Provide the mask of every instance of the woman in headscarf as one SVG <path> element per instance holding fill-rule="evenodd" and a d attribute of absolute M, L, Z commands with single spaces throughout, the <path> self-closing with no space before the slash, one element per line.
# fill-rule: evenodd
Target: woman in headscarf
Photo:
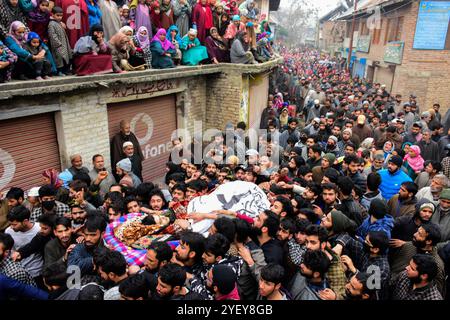
<path fill-rule="evenodd" d="M 158 0 L 156 0 L 152 2 L 150 6 L 151 8 L 150 17 L 151 15 L 152 30 L 152 34 L 156 34 L 157 31 L 162 28 L 161 25 L 160 6 L 160 4 Z"/>
<path fill-rule="evenodd" d="M 192 7 L 188 0 L 176 0 L 173 7 L 175 16 L 176 16 L 176 21 L 175 23 L 178 28 L 180 34 L 183 35 L 187 34 L 189 30 L 190 20 L 190 16 L 192 12 Z"/>
<path fill-rule="evenodd" d="M 223 37 L 228 41 L 228 45 L 231 45 L 233 40 L 234 40 L 238 32 L 242 32 L 246 31 L 246 26 L 245 24 L 241 22 L 241 19 L 239 15 L 234 15 L 232 19 L 232 21 L 228 26 Z"/>
<path fill-rule="evenodd" d="M 176 55 L 176 50 L 171 41 L 167 40 L 167 31 L 161 28 L 158 31 L 151 41 L 152 63 L 152 67 L 158 69 L 171 68 L 175 67 L 172 57 Z"/>
<path fill-rule="evenodd" d="M 53 169 L 47 169 L 42 173 L 42 177 L 43 185 L 51 185 L 57 190 L 56 199 L 56 200 L 61 202 L 66 203 L 69 198 L 69 193 L 67 189 L 63 187 L 63 181 L 59 178 L 59 174 L 57 170 Z"/>
<path fill-rule="evenodd" d="M 130 58 L 134 56 L 135 52 L 134 46 L 130 45 L 130 38 L 126 35 L 120 32 L 119 32 L 111 38 L 109 42 L 111 49 L 112 60 L 113 68 L 114 72 L 119 73 L 128 71 L 145 70 L 145 61 L 141 58 L 138 62 L 136 57 L 132 60 Z"/>
<path fill-rule="evenodd" d="M 11 24 L 15 21 L 19 21 L 26 25 L 26 20 L 24 14 L 19 5 L 18 1 L 10 0 L 0 0 L 0 38 L 6 38 L 9 29 Z M 29 31 L 27 27 L 26 32 Z"/>
<path fill-rule="evenodd" d="M 135 26 L 135 30 L 138 30 L 141 26 L 145 26 L 150 33 L 152 32 L 152 22 L 154 22 L 150 13 L 150 7 L 146 4 L 146 0 L 133 0 L 130 5 L 130 17 L 132 21 L 133 19 Z"/>
<path fill-rule="evenodd" d="M 249 42 L 249 38 L 246 32 L 239 32 L 237 35 L 235 40 L 232 45 L 230 52 L 230 57 L 231 63 L 244 64 L 257 64 L 256 60 L 255 60 L 251 51 L 250 50 Z"/>
<path fill-rule="evenodd" d="M 411 145 L 409 151 L 404 158 L 404 165 L 403 165 L 407 170 L 409 175 L 414 181 L 417 176 L 423 169 L 424 167 L 424 162 L 425 162 L 421 155 L 421 151 L 419 146 L 415 145 Z"/>
<path fill-rule="evenodd" d="M 102 24 L 104 31 L 105 42 L 111 39 L 111 37 L 117 33 L 121 27 L 121 18 L 119 14 L 119 10 L 117 5 L 115 1 L 111 0 L 99 0 L 98 4 L 100 9 L 102 13 Z"/>
<path fill-rule="evenodd" d="M 167 30 L 170 26 L 174 24 L 174 12 L 173 7 L 171 3 L 171 0 L 161 0 L 161 4 L 160 7 L 161 11 L 160 15 L 161 19 L 161 27 Z"/>
<path fill-rule="evenodd" d="M 269 24 L 267 20 L 263 20 L 260 24 L 260 33 L 269 32 L 271 33 L 272 31 Z"/>
<path fill-rule="evenodd" d="M 111 50 L 104 38 L 103 27 L 100 25 L 93 25 L 88 35 L 81 38 L 77 41 L 74 50 L 74 72 L 78 75 L 101 74 L 113 72 Z"/>
<path fill-rule="evenodd" d="M 218 31 L 219 35 L 222 37 L 224 36 L 226 32 L 228 27 L 230 24 L 230 17 L 228 13 L 224 12 L 225 13 L 221 16 L 221 20 L 219 24 Z"/>
<path fill-rule="evenodd" d="M 222 37 L 219 34 L 217 28 L 214 27 L 209 30 L 211 35 L 206 38 L 205 44 L 207 48 L 209 57 L 215 65 L 216 64 L 226 62 L 230 62 L 230 52 Z"/>
<path fill-rule="evenodd" d="M 208 56 L 206 47 L 201 45 L 200 41 L 197 37 L 197 29 L 190 29 L 187 35 L 182 38 L 182 43 L 180 48 L 182 51 L 183 56 L 182 59 L 182 64 L 185 65 L 193 66 L 197 65 L 204 60 L 208 59 Z"/>
<path fill-rule="evenodd" d="M 118 32 L 122 33 L 128 36 L 128 37 L 132 37 L 134 33 L 134 30 L 129 26 L 122 26 L 124 27 L 120 28 Z"/>
<path fill-rule="evenodd" d="M 28 13 L 28 25 L 29 29 L 37 33 L 41 39 L 46 43 L 48 39 L 48 33 L 47 31 L 50 19 L 49 4 L 49 0 L 37 0 L 37 7 L 32 11 Z"/>
<path fill-rule="evenodd" d="M 208 35 L 209 30 L 213 27 L 213 18 L 212 11 L 209 5 L 207 0 L 199 0 L 195 6 L 192 13 L 192 21 L 193 25 L 195 25 L 198 32 L 197 36 L 200 42 L 203 43 Z"/>
<path fill-rule="evenodd" d="M 182 42 L 178 28 L 176 25 L 172 25 L 167 31 L 169 41 L 171 41 L 176 50 L 176 54 L 173 58 L 174 62 L 178 65 L 181 63 L 182 55 L 182 53 L 180 49 Z"/>
<path fill-rule="evenodd" d="M 254 0 L 246 0 L 246 1 L 242 3 L 239 7 L 239 9 L 242 13 L 243 10 L 247 10 L 247 12 L 245 16 L 249 19 L 253 20 L 257 19 L 257 16 L 259 12 L 260 11 L 256 8 L 256 4 Z"/>
<path fill-rule="evenodd" d="M 136 49 L 136 56 L 144 59 L 146 64 L 147 69 L 151 69 L 152 67 L 152 54 L 150 48 L 150 40 L 149 33 L 145 26 L 141 26 L 138 30 L 135 36 L 134 35 L 132 39 L 134 45 Z"/>
<path fill-rule="evenodd" d="M 25 80 L 29 78 L 35 77 L 34 69 L 32 63 L 33 61 L 45 59 L 51 63 L 52 67 L 52 73 L 56 73 L 56 66 L 50 51 L 46 45 L 42 43 L 42 47 L 45 52 L 35 55 L 32 54 L 24 49 L 27 37 L 26 34 L 26 25 L 19 21 L 14 21 L 11 25 L 7 36 L 4 43 L 18 58 L 18 60 L 13 71 L 13 75 L 21 80 Z"/>

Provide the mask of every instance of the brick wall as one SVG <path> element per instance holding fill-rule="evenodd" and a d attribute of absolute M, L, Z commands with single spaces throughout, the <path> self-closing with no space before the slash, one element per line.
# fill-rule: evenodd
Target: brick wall
<path fill-rule="evenodd" d="M 241 73 L 235 72 L 228 72 L 215 75 L 208 75 L 206 83 L 206 98 L 208 107 L 205 122 L 205 129 L 224 129 L 226 123 L 230 121 L 236 124 L 239 120 L 239 111 L 241 103 L 242 79 Z"/>
<path fill-rule="evenodd" d="M 78 153 L 82 155 L 84 165 L 91 169 L 91 162 L 92 156 L 98 153 L 104 155 L 106 164 L 110 163 L 109 147 L 108 126 L 106 103 L 96 91 L 90 91 L 61 97 L 61 111 L 56 114 L 56 125 L 61 158 L 62 167 L 67 168 L 70 164 L 70 155 Z M 79 99 L 81 94 L 84 99 Z"/>
<path fill-rule="evenodd" d="M 404 42 L 404 50 L 402 64 L 396 66 L 393 84 L 392 93 L 397 94 L 402 94 L 405 100 L 412 93 L 418 97 L 418 103 L 421 110 L 425 110 L 431 108 L 434 102 L 440 103 L 441 107 L 441 112 L 443 115 L 450 106 L 450 100 L 448 80 L 450 76 L 450 50 L 417 50 L 413 49 L 413 45 L 417 19 L 419 1 L 416 1 L 411 4 L 382 15 L 382 26 L 379 43 L 374 45 L 373 41 L 374 31 L 371 31 L 371 43 L 369 53 L 357 52 L 357 58 L 366 58 L 369 65 L 374 61 L 380 61 L 382 67 L 375 68 L 374 81 L 384 83 L 389 88 L 392 80 L 391 73 L 384 62 L 384 58 L 387 23 L 387 19 L 394 18 L 403 17 L 403 31 L 399 40 Z M 360 24 L 366 23 L 366 20 L 362 20 Z"/>

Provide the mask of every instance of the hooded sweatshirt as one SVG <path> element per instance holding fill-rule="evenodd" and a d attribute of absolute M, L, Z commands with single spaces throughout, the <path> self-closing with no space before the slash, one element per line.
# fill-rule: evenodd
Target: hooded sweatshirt
<path fill-rule="evenodd" d="M 372 202 L 368 211 L 369 217 L 365 219 L 357 231 L 357 235 L 364 239 L 370 231 L 384 231 L 391 239 L 391 232 L 394 226 L 394 221 L 393 217 L 387 214 L 388 210 L 386 202 L 382 199 L 374 199 Z M 378 219 L 372 223 L 371 218 L 376 216 L 383 216 L 383 218 Z"/>

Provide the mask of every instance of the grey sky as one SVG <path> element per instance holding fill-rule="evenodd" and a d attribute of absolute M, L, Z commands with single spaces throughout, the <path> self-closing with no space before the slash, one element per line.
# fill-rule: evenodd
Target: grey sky
<path fill-rule="evenodd" d="M 322 16 L 336 7 L 340 0 L 305 0 L 313 6 L 317 7 L 319 10 L 319 17 Z M 280 6 L 282 7 L 286 7 L 296 0 L 281 0 Z"/>

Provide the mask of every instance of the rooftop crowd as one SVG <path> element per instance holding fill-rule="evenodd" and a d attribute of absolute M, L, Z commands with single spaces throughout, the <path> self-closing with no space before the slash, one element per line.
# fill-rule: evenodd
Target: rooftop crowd
<path fill-rule="evenodd" d="M 42 80 L 56 76 L 102 74 L 114 72 L 119 73 L 150 69 L 160 69 L 173 68 L 179 65 L 195 66 L 201 64 L 237 63 L 246 64 L 255 64 L 275 58 L 271 43 L 271 29 L 265 15 L 260 13 L 254 0 L 227 1 L 211 0 L 65 0 L 0 0 L 0 83 L 8 81 L 12 78 L 21 80 L 34 79 Z"/>
<path fill-rule="evenodd" d="M 350 77 L 339 61 L 312 49 L 291 49 L 279 46 L 285 62 L 271 79 L 268 103 L 261 115 L 261 132 L 257 149 L 248 148 L 246 123 L 228 124 L 226 130 L 215 135 L 206 148 L 202 164 L 191 161 L 196 146 L 204 144 L 196 135 L 191 142 L 174 137 L 172 154 L 181 155 L 181 162 L 169 161 L 164 184 L 158 185 L 142 178 L 142 151 L 128 121 L 121 121 L 121 130 L 111 140 L 112 173 L 101 154 L 93 156 L 90 170 L 81 155 L 71 156 L 71 167 L 60 173 L 51 168 L 42 173 L 42 185 L 25 191 L 15 186 L 5 191 L 0 210 L 0 300 L 13 298 L 73 300 L 448 300 L 450 256 L 450 113 L 441 116 L 439 104 L 420 106 L 413 94 L 407 99 L 387 91 L 384 85 Z M 165 217 L 171 220 L 167 231 L 177 245 L 162 241 L 152 243 L 146 252 L 143 266 L 128 263 L 122 253 L 107 246 L 104 238 L 107 225 L 130 213 L 146 213 L 148 225 L 156 224 Z M 267 196 L 271 206 L 252 219 L 243 212 L 220 210 L 187 213 L 188 203 L 199 196 L 212 193 L 219 186 L 235 181 L 245 181 L 259 186 Z M 193 221 L 214 220 L 206 236 L 193 230 Z M 246 149 L 242 159 L 233 153 L 227 142 L 231 134 L 232 145 Z M 69 278 L 74 267 L 80 271 L 79 286 L 73 286 Z"/>

